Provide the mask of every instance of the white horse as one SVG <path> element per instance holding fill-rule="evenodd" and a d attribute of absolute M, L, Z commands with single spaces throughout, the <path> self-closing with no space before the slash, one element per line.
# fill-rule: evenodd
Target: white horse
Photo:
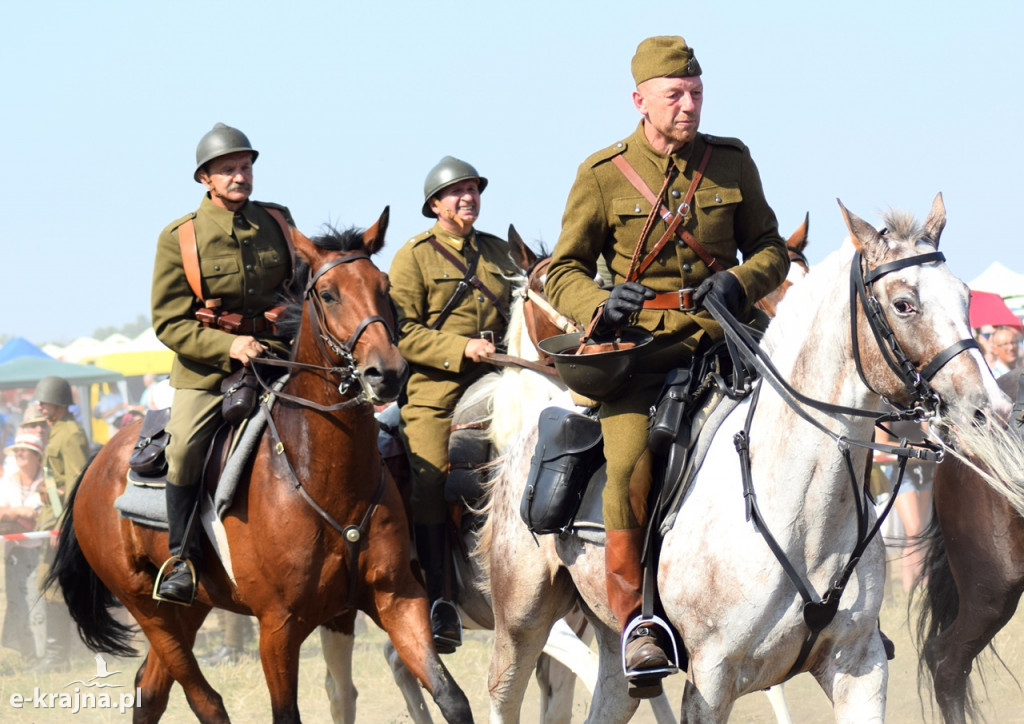
<path fill-rule="evenodd" d="M 778 684 L 796 673 L 811 672 L 833 704 L 837 722 L 883 722 L 888 668 L 877 625 L 884 589 L 884 552 L 879 538 L 865 535 L 875 518 L 862 496 L 861 476 L 873 431 L 871 418 L 792 406 L 765 385 L 753 412 L 749 396 L 724 421 L 694 482 L 664 537 L 658 569 L 658 592 L 668 619 L 684 639 L 690 662 L 681 711 L 681 721 L 726 721 L 737 697 Z M 967 287 L 953 277 L 936 250 L 946 214 L 939 194 L 923 227 L 906 214 L 888 213 L 883 234 L 842 207 L 851 239 L 789 291 L 762 344 L 781 376 L 806 397 L 847 408 L 886 410 L 885 401 L 928 410 L 935 427 L 989 437 L 1003 434 L 993 421 L 1009 415 L 1010 401 L 998 390 L 980 352 L 973 346 L 967 320 Z M 495 606 L 495 646 L 489 674 L 492 721 L 517 722 L 526 682 L 552 623 L 580 601 L 595 627 L 599 650 L 599 676 L 591 707 L 591 721 L 626 721 L 638 704 L 628 697 L 620 663 L 619 628 L 606 602 L 603 547 L 574 537 L 543 536 L 538 545 L 519 519 L 518 506 L 536 436 L 535 424 L 513 445 L 494 484 L 479 553 L 488 564 Z M 848 571 L 833 617 L 812 640 L 797 588 L 748 517 L 734 437 L 748 426 L 752 486 L 763 520 L 812 601 L 811 613 L 820 612 L 819 595 Z M 850 284 L 866 272 L 866 293 L 889 325 L 895 348 L 875 338 L 862 302 L 851 303 Z M 895 356 L 898 375 L 885 361 Z M 859 563 L 850 558 L 859 549 Z"/>

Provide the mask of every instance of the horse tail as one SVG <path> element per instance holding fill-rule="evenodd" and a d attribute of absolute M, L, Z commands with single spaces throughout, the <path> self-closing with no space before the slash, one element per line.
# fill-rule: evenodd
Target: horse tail
<path fill-rule="evenodd" d="M 959 595 L 948 558 L 944 538 L 933 507 L 931 520 L 920 536 L 921 544 L 927 550 L 921 584 L 912 591 L 908 605 L 911 611 L 918 594 L 922 597 L 916 627 L 916 638 L 921 655 L 918 660 L 918 683 L 919 695 L 923 688 L 933 683 L 931 670 L 928 664 L 937 641 L 937 637 L 949 628 L 958 616 L 960 602 Z M 966 683 L 964 705 L 969 720 L 973 720 L 977 707 L 972 685 L 969 678 Z"/>
<path fill-rule="evenodd" d="M 74 528 L 73 509 L 81 481 L 89 467 L 88 464 L 76 481 L 66 502 L 66 510 L 58 537 L 54 561 L 44 583 L 44 589 L 49 589 L 58 584 L 82 639 L 91 650 L 123 656 L 137 656 L 138 652 L 131 644 L 134 637 L 134 628 L 119 621 L 111 615 L 111 609 L 120 604 L 89 564 L 80 547 Z"/>

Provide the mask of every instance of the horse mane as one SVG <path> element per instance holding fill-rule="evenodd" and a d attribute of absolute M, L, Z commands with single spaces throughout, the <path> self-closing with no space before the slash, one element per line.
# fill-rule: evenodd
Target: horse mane
<path fill-rule="evenodd" d="M 837 279 L 848 266 L 855 250 L 848 238 L 839 248 L 832 252 L 821 262 L 813 266 L 805 277 L 797 284 L 792 285 L 778 305 L 776 316 L 769 325 L 761 345 L 764 350 L 771 355 L 781 340 L 791 339 L 794 335 L 794 330 L 804 330 L 798 335 L 803 337 L 808 329 L 813 329 L 819 305 L 818 301 L 826 295 L 835 292 Z"/>
<path fill-rule="evenodd" d="M 310 274 L 310 267 L 301 257 L 295 256 L 295 262 L 291 280 L 286 284 L 283 291 L 279 296 L 277 304 L 283 308 L 279 314 L 277 324 L 278 336 L 293 340 L 297 338 L 301 322 L 305 290 Z M 329 224 L 325 226 L 322 234 L 313 237 L 309 240 L 321 250 L 336 252 L 352 252 L 363 248 L 362 235 L 366 229 L 353 226 L 341 230 Z"/>

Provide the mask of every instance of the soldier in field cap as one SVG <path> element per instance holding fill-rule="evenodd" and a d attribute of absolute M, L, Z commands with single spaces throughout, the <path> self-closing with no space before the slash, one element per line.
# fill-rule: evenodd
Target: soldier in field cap
<path fill-rule="evenodd" d="M 667 654 L 669 634 L 641 616 L 642 569 L 641 558 L 647 499 L 652 483 L 652 455 L 648 447 L 648 415 L 669 370 L 687 366 L 695 355 L 705 355 L 723 332 L 707 311 L 684 309 L 680 289 L 695 288 L 693 300 L 698 306 L 707 297 L 715 297 L 738 318 L 750 322 L 754 317 L 753 303 L 781 283 L 788 272 L 788 255 L 749 150 L 740 140 L 699 133 L 703 94 L 702 70 L 692 47 L 680 36 L 656 36 L 641 41 L 630 65 L 636 86 L 631 99 L 641 118 L 634 133 L 585 159 L 569 193 L 560 234 L 548 272 L 546 289 L 556 309 L 584 325 L 593 322 L 598 333 L 612 332 L 626 326 L 638 326 L 653 334 L 654 340 L 637 357 L 628 390 L 619 397 L 602 401 L 600 414 L 607 462 L 607 483 L 604 494 L 606 584 L 610 607 L 623 629 L 624 667 L 638 697 L 660 692 L 659 678 L 675 670 Z M 613 281 L 610 290 L 594 281 L 600 260 L 607 262 Z M 679 226 L 671 231 L 659 207 Z"/>

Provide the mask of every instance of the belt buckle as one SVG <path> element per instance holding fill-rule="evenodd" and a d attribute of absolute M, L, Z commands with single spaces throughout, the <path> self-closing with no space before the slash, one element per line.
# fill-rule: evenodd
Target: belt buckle
<path fill-rule="evenodd" d="M 695 311 L 696 307 L 693 300 L 694 287 L 685 287 L 678 290 L 679 308 L 680 311 L 689 312 Z"/>

